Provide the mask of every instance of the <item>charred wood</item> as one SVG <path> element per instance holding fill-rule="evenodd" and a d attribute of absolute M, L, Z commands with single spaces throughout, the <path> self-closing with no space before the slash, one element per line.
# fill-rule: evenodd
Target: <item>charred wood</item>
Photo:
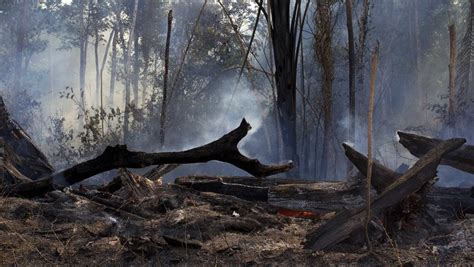
<path fill-rule="evenodd" d="M 383 193 L 371 201 L 372 217 L 390 207 L 398 203 L 411 194 L 421 189 L 425 184 L 435 177 L 437 168 L 442 156 L 461 147 L 465 143 L 465 139 L 451 139 L 440 144 L 423 156 L 419 161 L 394 183 L 385 189 Z M 366 215 L 365 207 L 340 212 L 331 220 L 308 235 L 304 244 L 305 248 L 317 250 L 322 250 L 348 238 L 353 232 L 363 227 Z"/>
<path fill-rule="evenodd" d="M 400 138 L 399 142 L 413 155 L 417 157 L 421 157 L 434 147 L 443 142 L 443 140 L 439 139 L 431 138 L 414 134 L 407 133 L 398 131 L 398 135 Z M 474 174 L 474 146 L 470 145 L 464 145 L 458 149 L 447 154 L 442 158 L 441 164 L 450 166 L 463 171 Z"/>
<path fill-rule="evenodd" d="M 237 147 L 238 143 L 245 137 L 251 128 L 244 118 L 239 127 L 228 133 L 219 139 L 203 146 L 188 150 L 179 152 L 169 152 L 155 153 L 135 152 L 129 151 L 125 145 L 118 145 L 114 147 L 107 147 L 101 155 L 93 159 L 89 160 L 40 180 L 13 186 L 6 186 L 0 189 L 12 195 L 27 196 L 37 196 L 56 189 L 61 189 L 84 180 L 90 177 L 113 169 L 122 168 L 141 168 L 153 165 L 195 163 L 201 163 L 215 160 L 231 164 L 257 177 L 261 178 L 290 170 L 293 166 L 292 161 L 286 164 L 276 165 L 263 165 L 256 159 L 251 159 L 241 154 Z"/>

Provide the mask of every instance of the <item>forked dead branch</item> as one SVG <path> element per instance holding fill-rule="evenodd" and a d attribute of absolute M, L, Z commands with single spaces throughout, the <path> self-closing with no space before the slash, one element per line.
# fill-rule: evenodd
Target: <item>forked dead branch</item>
<path fill-rule="evenodd" d="M 258 178 L 262 178 L 287 171 L 294 167 L 292 162 L 276 165 L 265 165 L 261 163 L 256 159 L 251 159 L 243 155 L 238 148 L 238 144 L 247 134 L 251 127 L 247 121 L 243 119 L 240 126 L 223 136 L 217 140 L 202 146 L 181 152 L 167 152 L 155 153 L 137 152 L 129 151 L 125 145 L 118 145 L 114 147 L 107 147 L 103 153 L 97 157 L 79 164 L 63 171 L 58 172 L 46 178 L 26 183 L 3 187 L 1 190 L 7 194 L 11 195 L 30 196 L 37 196 L 57 189 L 61 189 L 79 182 L 98 174 L 111 170 L 121 168 L 142 168 L 155 165 L 172 164 L 201 163 L 215 160 L 231 164 L 245 171 Z"/>

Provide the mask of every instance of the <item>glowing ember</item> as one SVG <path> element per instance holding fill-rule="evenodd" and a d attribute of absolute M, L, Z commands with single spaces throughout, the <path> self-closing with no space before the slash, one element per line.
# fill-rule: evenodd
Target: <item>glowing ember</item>
<path fill-rule="evenodd" d="M 308 211 L 302 211 L 279 208 L 278 210 L 278 214 L 285 216 L 291 217 L 302 218 L 309 218 L 313 219 L 316 218 L 320 218 L 320 214 L 314 212 Z"/>

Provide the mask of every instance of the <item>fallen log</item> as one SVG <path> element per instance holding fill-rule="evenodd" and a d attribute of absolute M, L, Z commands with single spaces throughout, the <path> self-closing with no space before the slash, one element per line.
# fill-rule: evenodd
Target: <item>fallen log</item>
<path fill-rule="evenodd" d="M 363 206 L 364 200 L 361 194 L 361 188 L 357 185 L 350 184 L 343 182 L 317 182 L 319 183 L 305 184 L 282 185 L 271 187 L 268 192 L 268 203 L 276 207 L 292 210 L 309 211 L 321 213 L 327 213 L 347 209 L 352 209 Z"/>
<path fill-rule="evenodd" d="M 441 143 L 443 140 L 439 139 L 431 138 L 414 134 L 398 131 L 399 141 L 411 154 L 419 158 L 425 154 L 430 150 Z M 447 165 L 466 172 L 474 174 L 474 146 L 470 145 L 464 145 L 458 149 L 447 154 L 442 158 L 441 163 L 443 165 Z"/>
<path fill-rule="evenodd" d="M 241 154 L 237 147 L 238 143 L 245 137 L 251 128 L 245 119 L 243 119 L 240 126 L 215 141 L 196 148 L 180 152 L 167 152 L 155 153 L 135 152 L 129 151 L 125 145 L 118 145 L 114 147 L 107 147 L 103 153 L 97 157 L 50 176 L 33 182 L 23 183 L 17 185 L 7 186 L 0 188 L 4 192 L 11 195 L 28 196 L 37 196 L 56 189 L 61 189 L 84 180 L 95 175 L 114 169 L 121 168 L 141 168 L 154 165 L 170 164 L 201 163 L 215 160 L 231 164 L 259 178 L 265 177 L 290 170 L 293 166 L 292 161 L 286 164 L 274 165 L 266 165 L 262 164 L 256 159 L 251 159 Z"/>
<path fill-rule="evenodd" d="M 421 188 L 428 182 L 435 177 L 437 168 L 442 156 L 458 148 L 465 143 L 465 139 L 452 139 L 441 143 L 424 155 L 419 161 L 394 183 L 386 188 L 384 192 L 371 201 L 371 213 L 372 217 L 387 208 L 393 206 Z M 304 244 L 305 248 L 317 250 L 322 250 L 348 238 L 354 231 L 363 227 L 366 216 L 366 209 L 363 207 L 355 209 L 339 212 L 334 218 L 308 235 Z"/>
<path fill-rule="evenodd" d="M 435 205 L 446 211 L 451 211 L 450 215 L 455 216 L 462 215 L 467 213 L 472 214 L 474 213 L 474 199 L 471 193 L 472 189 L 464 188 L 446 188 L 433 186 L 435 187 L 430 188 L 425 192 L 423 192 L 426 204 Z M 403 175 L 388 168 L 387 168 L 376 161 L 374 161 L 372 168 L 373 175 L 372 180 L 372 185 L 380 195 L 390 184 L 394 182 Z M 348 158 L 364 176 L 366 176 L 368 163 L 368 160 L 366 156 L 358 152 L 348 145 L 344 144 L 345 153 Z"/>
<path fill-rule="evenodd" d="M 175 184 L 181 185 L 199 191 L 206 192 L 210 192 L 234 196 L 245 200 L 254 201 L 268 201 L 268 187 L 254 186 L 224 182 L 222 178 L 216 177 L 180 177 L 175 180 Z"/>
<path fill-rule="evenodd" d="M 292 179 L 271 178 L 267 179 L 258 179 L 250 177 L 223 177 L 201 176 L 186 176 L 175 179 L 175 184 L 188 187 L 201 192 L 210 192 L 233 196 L 250 201 L 265 201 L 275 207 L 296 211 L 308 211 L 322 213 L 337 211 L 342 209 L 359 207 L 363 205 L 364 201 L 360 193 L 361 190 L 358 185 L 341 182 L 320 182 L 314 183 L 313 181 Z"/>

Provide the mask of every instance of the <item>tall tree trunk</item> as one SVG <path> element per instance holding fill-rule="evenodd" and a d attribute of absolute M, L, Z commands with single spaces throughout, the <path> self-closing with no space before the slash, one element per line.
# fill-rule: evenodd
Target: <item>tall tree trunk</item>
<path fill-rule="evenodd" d="M 290 17 L 290 1 L 269 0 L 272 28 L 271 37 L 272 41 L 275 67 L 275 79 L 277 91 L 277 102 L 278 114 L 284 149 L 284 153 L 287 158 L 293 160 L 298 166 L 299 160 L 298 161 L 296 134 L 296 80 L 298 56 L 298 33 L 299 27 L 294 26 L 298 24 L 297 11 L 301 5 L 301 1 L 296 1 L 293 12 L 293 17 Z M 297 167 L 292 175 L 298 176 L 298 168 Z"/>
<path fill-rule="evenodd" d="M 161 111 L 160 122 L 160 131 L 159 135 L 160 141 L 160 146 L 163 147 L 165 143 L 165 131 L 166 119 L 167 119 L 166 115 L 167 105 L 168 83 L 169 61 L 169 53 L 171 34 L 173 17 L 171 9 L 168 14 L 168 24 L 166 41 L 165 52 L 164 76 L 163 79 L 163 94 Z"/>
<path fill-rule="evenodd" d="M 140 53 L 139 39 L 137 34 L 135 34 L 134 39 L 134 62 L 133 69 L 134 69 L 133 73 L 133 77 L 132 84 L 134 95 L 133 101 L 134 105 L 138 107 L 139 101 L 138 103 L 139 97 L 139 80 L 140 70 L 139 51 Z"/>
<path fill-rule="evenodd" d="M 114 103 L 115 85 L 117 73 L 117 55 L 118 37 L 118 33 L 117 31 L 114 35 L 112 45 L 111 66 L 110 82 L 109 97 L 109 107 L 113 107 Z"/>
<path fill-rule="evenodd" d="M 96 83 L 95 88 L 96 94 L 96 99 L 95 103 L 98 107 L 99 106 L 101 97 L 100 90 L 100 71 L 99 54 L 98 49 L 100 42 L 100 35 L 96 24 L 95 26 L 95 33 L 94 52 L 95 59 L 96 79 Z"/>
<path fill-rule="evenodd" d="M 378 61 L 379 51 L 379 46 L 378 41 L 372 53 L 371 63 L 370 82 L 369 104 L 368 109 L 368 125 L 367 129 L 368 147 L 368 152 L 367 156 L 368 160 L 367 173 L 366 200 L 366 210 L 365 231 L 365 235 L 368 247 L 371 252 L 372 249 L 371 243 L 369 237 L 368 228 L 371 217 L 371 192 L 372 178 L 373 156 L 372 157 L 373 149 L 373 123 L 374 119 L 375 97 L 375 86 Z"/>
<path fill-rule="evenodd" d="M 102 130 L 102 135 L 106 134 L 105 133 L 104 122 L 105 111 L 104 109 L 103 96 L 104 98 L 103 91 L 103 74 L 107 60 L 111 43 L 112 43 L 112 39 L 115 39 L 115 33 L 116 35 L 115 29 L 112 29 L 112 30 L 109 36 L 104 54 L 100 71 L 100 114 Z"/>
<path fill-rule="evenodd" d="M 469 18 L 467 18 L 467 23 L 466 32 L 459 45 L 460 45 L 459 50 L 457 62 L 457 69 L 456 73 L 457 77 L 457 83 L 459 87 L 459 93 L 463 99 L 467 99 L 472 97 L 473 92 L 470 85 L 474 76 L 474 67 L 472 66 L 474 51 L 474 26 L 473 28 L 474 20 L 474 0 L 470 0 L 470 11 Z"/>
<path fill-rule="evenodd" d="M 359 93 L 364 92 L 365 80 L 365 73 L 364 68 L 367 36 L 368 34 L 368 25 L 370 8 L 370 4 L 369 0 L 363 0 L 363 9 L 359 19 L 359 33 L 356 53 L 357 53 L 356 61 L 357 73 L 358 78 L 357 79 L 357 90 Z"/>
<path fill-rule="evenodd" d="M 448 125 L 455 128 L 455 118 L 456 94 L 455 90 L 456 70 L 456 59 L 457 55 L 456 38 L 456 28 L 454 23 L 449 25 L 450 51 L 449 75 L 449 94 L 448 117 Z"/>
<path fill-rule="evenodd" d="M 320 178 L 324 179 L 327 175 L 327 169 L 331 152 L 329 148 L 333 133 L 332 126 L 332 105 L 333 101 L 332 96 L 332 87 L 334 76 L 334 63 L 332 47 L 333 27 L 331 4 L 331 0 L 318 0 L 317 3 L 316 25 L 315 48 L 316 55 L 321 65 L 323 108 L 323 120 L 324 124 L 323 133 L 323 142 L 322 153 L 320 163 Z"/>
<path fill-rule="evenodd" d="M 126 80 L 125 89 L 125 109 L 124 118 L 123 135 L 124 143 L 127 143 L 129 139 L 129 116 L 130 112 L 129 108 L 130 100 L 130 87 L 131 83 L 130 76 L 130 62 L 132 45 L 134 38 L 134 34 L 136 22 L 138 3 L 139 0 L 135 0 L 133 12 L 132 17 L 132 23 L 130 27 L 130 31 L 127 49 L 125 64 L 125 82 Z"/>
<path fill-rule="evenodd" d="M 353 27 L 352 16 L 352 0 L 346 0 L 346 15 L 348 36 L 348 40 L 349 72 L 349 131 L 348 133 L 349 137 L 349 141 L 354 143 L 356 134 L 355 131 L 355 96 L 355 47 Z M 352 170 L 352 164 L 348 164 L 348 171 Z"/>
<path fill-rule="evenodd" d="M 14 64 L 13 91 L 21 90 L 22 85 L 22 77 L 23 65 L 25 54 L 25 49 L 27 38 L 27 34 L 26 30 L 28 22 L 29 14 L 28 16 L 29 10 L 29 1 L 23 0 L 19 2 L 21 11 L 20 13 L 21 15 L 19 23 L 17 23 L 16 29 L 15 59 Z"/>
<path fill-rule="evenodd" d="M 415 92 L 417 92 L 420 97 L 420 102 L 423 109 L 427 105 L 427 94 L 426 89 L 422 88 L 421 61 L 420 35 L 419 25 L 418 4 L 418 0 L 412 0 L 413 16 L 413 30 L 415 58 L 415 72 L 416 70 L 415 77 Z"/>

